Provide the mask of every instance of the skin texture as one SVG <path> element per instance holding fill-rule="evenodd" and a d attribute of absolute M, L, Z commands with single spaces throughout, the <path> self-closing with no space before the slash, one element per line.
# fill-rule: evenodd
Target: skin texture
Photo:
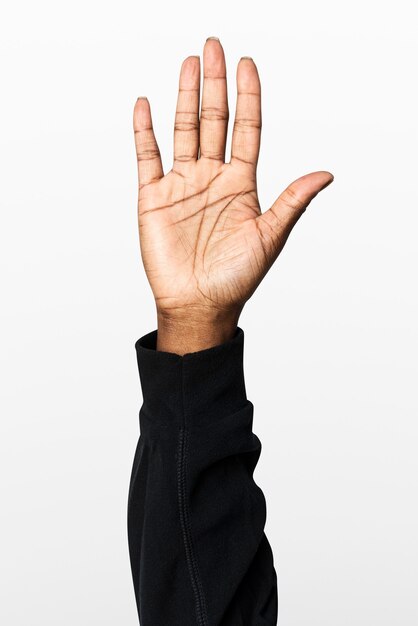
<path fill-rule="evenodd" d="M 153 129 L 150 105 L 146 97 L 138 98 L 134 110 L 134 129 L 139 181 L 138 214 L 140 249 L 144 266 L 155 300 L 158 322 L 157 349 L 182 354 L 218 345 L 233 336 L 242 309 L 281 252 L 292 229 L 313 198 L 334 179 L 329 171 L 318 171 L 304 175 L 293 182 L 281 193 L 270 209 L 262 212 L 258 201 L 256 173 L 260 144 L 261 124 L 261 87 L 256 65 L 250 57 L 242 57 L 238 64 L 236 75 L 237 97 L 230 160 L 226 162 L 226 140 L 229 115 L 225 58 L 221 43 L 215 38 L 209 38 L 203 47 L 203 86 L 200 94 L 201 72 L 199 56 L 188 56 L 181 65 L 174 131 L 174 152 L 172 169 L 164 175 L 160 153 Z"/>

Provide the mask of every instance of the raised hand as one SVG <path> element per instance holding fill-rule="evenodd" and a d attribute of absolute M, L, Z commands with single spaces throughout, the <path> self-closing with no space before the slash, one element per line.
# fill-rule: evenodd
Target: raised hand
<path fill-rule="evenodd" d="M 200 115 L 200 59 L 197 55 L 186 58 L 181 67 L 174 133 L 174 156 L 172 169 L 164 175 L 160 152 L 153 130 L 150 106 L 147 98 L 138 98 L 134 111 L 134 127 L 139 180 L 138 215 L 141 254 L 145 269 L 155 300 L 159 321 L 175 330 L 186 325 L 195 330 L 196 340 L 192 349 L 199 349 L 208 343 L 197 332 L 198 328 L 213 328 L 214 324 L 230 330 L 209 340 L 210 345 L 231 333 L 244 306 L 280 253 L 292 229 L 313 198 L 334 179 L 328 171 L 317 171 L 298 178 L 283 191 L 270 209 L 262 213 L 258 201 L 256 175 L 261 129 L 261 87 L 256 65 L 250 57 L 242 57 L 237 66 L 237 101 L 233 131 L 230 162 L 225 162 L 227 128 L 229 115 L 225 59 L 222 46 L 216 38 L 209 38 L 205 43 L 203 57 L 203 89 Z M 179 350 L 179 346 L 169 342 L 159 349 Z"/>

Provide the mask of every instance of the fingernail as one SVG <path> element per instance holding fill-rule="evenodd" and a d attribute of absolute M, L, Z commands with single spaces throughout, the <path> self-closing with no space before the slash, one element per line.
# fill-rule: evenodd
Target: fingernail
<path fill-rule="evenodd" d="M 322 188 L 321 187 L 321 191 L 331 184 L 334 180 L 334 175 L 332 175 L 332 178 L 324 184 Z"/>
<path fill-rule="evenodd" d="M 242 56 L 241 59 L 242 60 L 244 59 L 253 60 L 253 58 L 249 56 Z"/>
<path fill-rule="evenodd" d="M 206 41 L 210 40 L 214 40 L 219 41 L 221 40 L 217 37 L 213 36 L 209 37 L 208 37 Z"/>
<path fill-rule="evenodd" d="M 143 96 L 141 96 L 137 98 L 137 101 L 141 99 L 147 100 L 147 97 Z"/>

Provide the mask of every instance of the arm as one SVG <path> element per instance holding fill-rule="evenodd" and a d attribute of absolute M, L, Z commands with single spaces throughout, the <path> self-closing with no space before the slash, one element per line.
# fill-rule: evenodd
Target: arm
<path fill-rule="evenodd" d="M 134 462 L 129 499 L 128 522 L 130 551 L 134 584 L 141 624 L 180 626 L 204 625 L 277 624 L 277 586 L 272 554 L 264 530 L 266 511 L 263 493 L 253 480 L 253 472 L 260 454 L 260 442 L 252 431 L 253 406 L 246 396 L 243 369 L 244 331 L 237 326 L 228 340 L 213 347 L 182 355 L 156 350 L 157 331 L 152 331 L 138 340 L 136 347 L 144 401 L 140 413 L 141 434 Z"/>
<path fill-rule="evenodd" d="M 277 586 L 272 554 L 264 532 L 265 498 L 252 476 L 260 454 L 260 442 L 252 431 L 253 406 L 246 396 L 243 369 L 243 331 L 238 325 L 241 310 L 281 251 L 291 231 L 313 198 L 334 179 L 331 173 L 322 170 L 300 177 L 285 189 L 269 210 L 262 213 L 258 202 L 256 176 L 261 127 L 261 90 L 257 69 L 251 58 L 243 57 L 237 67 L 237 104 L 229 163 L 224 163 L 228 116 L 225 57 L 220 42 L 212 38 L 205 43 L 202 105 L 200 114 L 200 57 L 188 57 L 181 67 L 175 124 L 173 168 L 164 176 L 147 98 L 139 98 L 133 114 L 139 178 L 138 214 L 141 254 L 156 303 L 158 327 L 135 343 L 144 401 L 140 413 L 141 433 L 134 461 L 129 498 L 129 546 L 137 604 L 142 626 L 256 626 L 277 624 Z"/>

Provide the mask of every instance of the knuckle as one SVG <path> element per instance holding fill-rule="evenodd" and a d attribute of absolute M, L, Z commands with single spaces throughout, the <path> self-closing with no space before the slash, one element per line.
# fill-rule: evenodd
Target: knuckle
<path fill-rule="evenodd" d="M 198 117 L 195 113 L 191 112 L 183 111 L 177 111 L 176 115 L 174 131 L 185 132 L 196 131 L 199 127 L 199 122 Z"/>
<path fill-rule="evenodd" d="M 152 160 L 158 158 L 160 158 L 160 153 L 158 148 L 154 146 L 153 147 L 149 146 L 151 147 L 141 149 L 137 154 L 137 158 L 138 162 Z"/>
<path fill-rule="evenodd" d="M 189 132 L 198 130 L 199 126 L 198 125 L 195 121 L 177 121 L 175 124 L 174 130 L 177 132 Z"/>
<path fill-rule="evenodd" d="M 304 211 L 306 208 L 305 202 L 300 198 L 292 187 L 293 186 L 289 186 L 283 193 L 281 198 L 283 203 L 293 210 Z"/>
<path fill-rule="evenodd" d="M 177 154 L 176 152 L 174 159 L 178 162 L 186 163 L 190 162 L 195 161 L 195 158 L 193 156 L 186 154 Z"/>
<path fill-rule="evenodd" d="M 225 109 L 217 107 L 213 107 L 203 106 L 201 112 L 201 119 L 209 121 L 222 121 L 227 122 L 229 119 L 229 111 Z"/>
<path fill-rule="evenodd" d="M 260 121 L 255 119 L 249 118 L 236 118 L 234 124 L 234 130 L 237 130 L 241 132 L 252 132 L 255 130 L 261 130 L 262 125 Z"/>
<path fill-rule="evenodd" d="M 213 151 L 211 152 L 207 150 L 201 150 L 201 158 L 217 161 L 223 161 L 224 157 L 224 156 L 223 152 Z"/>

